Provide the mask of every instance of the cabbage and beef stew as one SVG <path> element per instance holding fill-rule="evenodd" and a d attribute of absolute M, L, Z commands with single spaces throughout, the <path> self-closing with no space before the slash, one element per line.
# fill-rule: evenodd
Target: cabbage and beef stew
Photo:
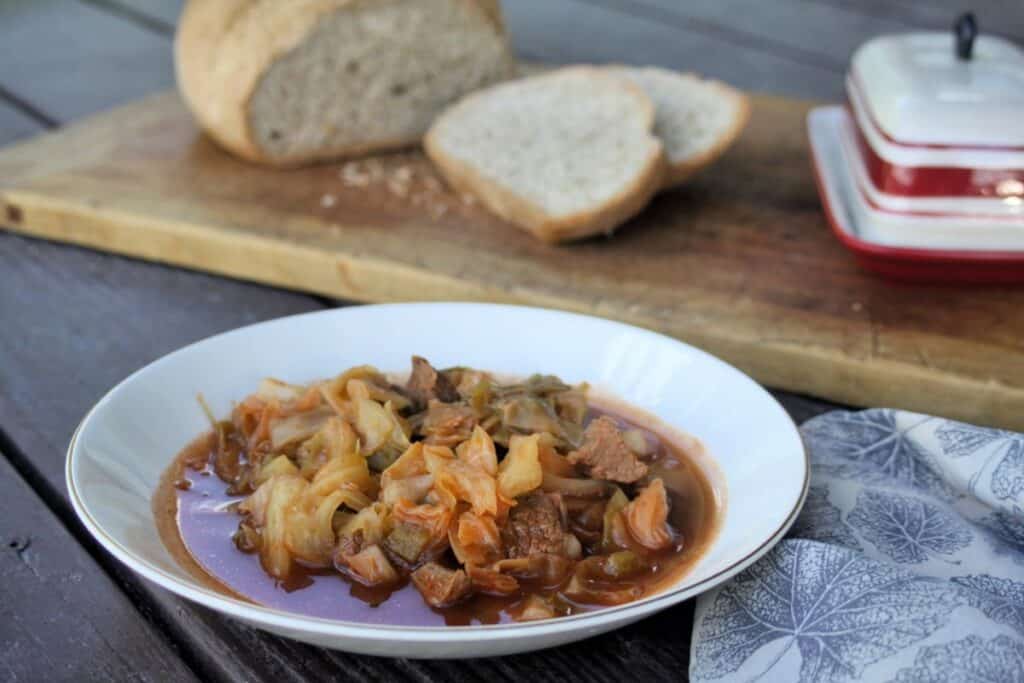
<path fill-rule="evenodd" d="M 698 468 L 686 457 L 685 448 L 653 430 L 637 427 L 624 410 L 610 411 L 589 400 L 587 385 L 569 386 L 555 377 L 535 375 L 523 381 L 501 382 L 487 372 L 461 367 L 438 371 L 422 358 L 414 357 L 411 375 L 402 385 L 368 365 L 352 368 L 331 380 L 302 387 L 265 379 L 258 391 L 235 406 L 229 420 L 212 421 L 213 429 L 183 453 L 165 479 L 178 498 L 172 502 L 178 546 L 184 546 L 203 572 L 234 594 L 267 603 L 266 595 L 252 595 L 242 573 L 224 570 L 223 557 L 258 565 L 282 597 L 273 605 L 304 611 L 300 595 L 315 578 L 333 577 L 333 598 L 321 593 L 305 604 L 358 600 L 364 609 L 420 595 L 416 611 L 432 613 L 450 625 L 545 619 L 633 601 L 676 579 L 710 540 L 716 516 L 716 497 Z M 211 520 L 212 509 L 232 520 L 231 549 L 227 535 L 184 533 Z M 203 489 L 201 504 L 185 506 L 185 498 L 198 483 Z M 359 619 L 359 614 L 341 609 L 328 614 Z"/>

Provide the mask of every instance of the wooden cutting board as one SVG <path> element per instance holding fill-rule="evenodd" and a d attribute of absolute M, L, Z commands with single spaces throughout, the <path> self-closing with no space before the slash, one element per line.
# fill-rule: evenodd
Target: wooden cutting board
<path fill-rule="evenodd" d="M 725 158 L 681 189 L 664 195 L 614 236 L 561 247 L 543 245 L 445 189 L 419 152 L 395 154 L 364 161 L 287 171 L 263 169 L 234 160 L 200 136 L 176 94 L 166 92 L 0 152 L 0 220 L 11 230 L 109 251 L 341 298 L 368 301 L 460 299 L 523 303 L 578 311 L 622 320 L 669 334 L 714 352 L 768 385 L 859 405 L 887 405 L 1024 430 L 1024 289 L 991 287 L 961 289 L 890 284 L 862 272 L 826 228 L 810 171 L 804 120 L 810 104 L 772 97 L 755 96 L 751 126 Z M 545 335 L 537 330 L 510 330 L 508 334 Z M 17 321 L 4 321 L 9 333 L 16 333 Z"/>

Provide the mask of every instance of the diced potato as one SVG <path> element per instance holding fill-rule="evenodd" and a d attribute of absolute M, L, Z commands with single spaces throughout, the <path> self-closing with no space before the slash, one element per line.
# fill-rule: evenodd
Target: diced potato
<path fill-rule="evenodd" d="M 388 550 L 404 560 L 407 564 L 412 565 L 416 564 L 430 543 L 431 539 L 429 532 L 424 528 L 406 523 L 398 523 L 385 538 L 384 543 Z"/>
<path fill-rule="evenodd" d="M 391 517 L 393 521 L 393 528 L 397 530 L 400 526 L 409 527 L 410 533 L 406 536 L 412 536 L 412 530 L 425 539 L 420 552 L 425 549 L 438 550 L 445 548 L 448 542 L 448 530 L 452 517 L 452 511 L 445 506 L 426 504 L 415 505 L 406 500 L 400 500 L 391 509 Z M 400 537 L 396 540 L 406 541 Z M 413 558 L 408 561 L 412 562 L 417 558 Z"/>

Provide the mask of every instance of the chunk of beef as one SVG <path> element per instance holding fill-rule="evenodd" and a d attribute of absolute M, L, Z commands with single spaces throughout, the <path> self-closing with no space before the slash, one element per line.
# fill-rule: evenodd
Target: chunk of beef
<path fill-rule="evenodd" d="M 563 555 L 566 548 L 561 511 L 549 495 L 536 491 L 519 499 L 517 505 L 510 510 L 508 520 L 502 531 L 502 537 L 509 558 L 528 557 L 541 554 Z"/>
<path fill-rule="evenodd" d="M 436 371 L 425 358 L 417 356 L 412 356 L 412 371 L 405 388 L 407 393 L 411 396 L 418 409 L 423 409 L 431 399 L 447 402 L 457 401 L 459 396 L 455 388 L 447 378 Z"/>
<path fill-rule="evenodd" d="M 582 447 L 568 455 L 569 462 L 583 466 L 591 478 L 624 483 L 633 483 L 644 477 L 648 471 L 647 467 L 627 445 L 614 421 L 607 417 L 603 416 L 592 421 L 584 431 Z"/>
<path fill-rule="evenodd" d="M 468 597 L 472 589 L 472 582 L 463 570 L 450 570 L 434 562 L 430 562 L 420 567 L 411 574 L 412 581 L 428 604 L 437 608 L 453 605 Z"/>

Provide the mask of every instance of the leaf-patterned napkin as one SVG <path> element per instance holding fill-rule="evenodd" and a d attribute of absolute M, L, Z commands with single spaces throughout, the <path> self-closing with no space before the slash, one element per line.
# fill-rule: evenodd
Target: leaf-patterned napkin
<path fill-rule="evenodd" d="M 701 596 L 696 609 L 690 673 L 693 680 L 790 681 L 1024 681 L 1024 449 L 1024 435 L 900 411 L 877 409 L 860 412 L 834 412 L 808 421 L 801 429 L 812 460 L 811 486 L 805 507 L 789 535 L 767 556 L 722 587 Z"/>

